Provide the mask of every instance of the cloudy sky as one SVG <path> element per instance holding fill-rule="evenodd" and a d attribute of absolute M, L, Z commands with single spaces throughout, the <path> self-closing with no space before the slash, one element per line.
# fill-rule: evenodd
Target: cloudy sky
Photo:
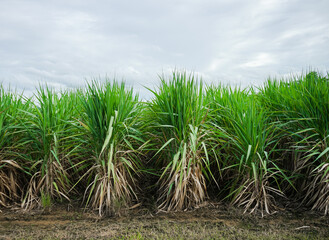
<path fill-rule="evenodd" d="M 260 84 L 270 76 L 280 77 L 314 68 L 325 73 L 329 68 L 329 0 L 168 0 L 164 1 L 150 0 L 116 0 L 79 1 L 75 0 L 0 0 L 0 82 L 31 94 L 39 83 L 46 83 L 55 88 L 70 88 L 84 85 L 86 79 L 110 77 L 125 80 L 144 96 L 149 95 L 143 86 L 154 88 L 158 82 L 158 74 L 168 74 L 174 69 L 184 69 L 195 72 L 207 82 L 219 82 L 243 85 Z"/>

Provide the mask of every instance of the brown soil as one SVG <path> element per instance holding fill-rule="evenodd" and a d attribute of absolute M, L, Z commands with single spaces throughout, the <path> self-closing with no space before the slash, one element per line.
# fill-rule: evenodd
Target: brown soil
<path fill-rule="evenodd" d="M 0 209 L 0 239 L 276 239 L 329 239 L 329 217 L 310 211 L 287 209 L 276 214 L 263 217 L 255 215 L 243 214 L 242 210 L 225 205 L 217 205 L 211 204 L 205 207 L 185 212 L 167 213 L 155 213 L 141 207 L 129 211 L 122 216 L 100 218 L 96 213 L 68 205 L 63 204 L 46 211 L 35 211 L 25 212 L 19 209 Z"/>

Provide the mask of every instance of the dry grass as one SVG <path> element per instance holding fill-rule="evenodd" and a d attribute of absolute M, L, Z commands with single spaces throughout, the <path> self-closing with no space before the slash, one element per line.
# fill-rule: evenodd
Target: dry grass
<path fill-rule="evenodd" d="M 1 165 L 0 172 L 0 206 L 7 207 L 9 207 L 14 201 L 14 203 L 19 201 L 22 190 L 19 177 L 19 172 L 17 171 L 21 170 L 21 168 L 14 160 L 0 160 L 0 167 Z"/>
<path fill-rule="evenodd" d="M 328 217 L 323 217 L 313 212 L 296 211 L 291 209 L 283 213 L 261 218 L 254 215 L 244 215 L 243 210 L 229 207 L 225 205 L 195 209 L 194 211 L 174 213 L 159 213 L 155 215 L 147 209 L 138 208 L 126 215 L 121 217 L 109 218 L 101 218 L 96 214 L 85 213 L 77 209 L 74 211 L 67 211 L 64 206 L 55 208 L 50 213 L 42 212 L 30 214 L 23 214 L 5 210 L 0 217 L 0 239 L 121 239 L 258 239 L 271 239 L 275 240 L 282 239 L 327 239 L 329 232 L 328 227 L 329 221 Z"/>

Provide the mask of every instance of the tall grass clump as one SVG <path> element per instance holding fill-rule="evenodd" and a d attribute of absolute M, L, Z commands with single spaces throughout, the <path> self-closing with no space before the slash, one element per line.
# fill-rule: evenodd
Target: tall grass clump
<path fill-rule="evenodd" d="M 23 185 L 22 178 L 19 176 L 24 174 L 17 157 L 19 132 L 16 118 L 24 107 L 24 103 L 21 96 L 6 90 L 1 85 L 0 88 L 0 206 L 8 207 L 12 203 L 20 201 Z"/>
<path fill-rule="evenodd" d="M 75 134 L 73 123 L 72 125 L 75 102 L 72 98 L 72 95 L 68 92 L 55 93 L 55 91 L 47 87 L 40 87 L 35 95 L 35 100 L 31 102 L 31 107 L 25 110 L 26 118 L 21 119 L 21 124 L 25 132 L 25 138 L 21 140 L 28 152 L 25 153 L 24 166 L 28 171 L 31 176 L 27 187 L 25 196 L 22 202 L 22 207 L 26 209 L 45 207 L 49 207 L 54 200 L 70 199 L 68 193 L 72 185 L 72 181 L 70 171 L 72 167 L 71 160 L 71 155 L 75 148 L 74 143 L 72 140 Z"/>
<path fill-rule="evenodd" d="M 277 112 L 277 118 L 286 123 L 284 129 L 287 134 L 287 150 L 291 159 L 286 159 L 291 164 L 289 164 L 296 175 L 300 176 L 297 186 L 300 192 L 300 196 L 305 204 L 315 209 L 322 211 L 327 215 L 329 208 L 329 148 L 328 144 L 329 132 L 329 76 L 323 76 L 315 71 L 308 74 L 293 78 L 287 81 L 269 80 L 262 89 L 262 99 L 267 108 Z"/>
<path fill-rule="evenodd" d="M 134 95 L 132 89 L 126 89 L 124 82 L 120 84 L 114 81 L 113 83 L 107 82 L 104 85 L 93 80 L 88 86 L 81 99 L 83 108 L 81 124 L 84 129 L 84 134 L 81 138 L 82 143 L 81 147 L 85 150 L 86 159 L 81 159 L 82 165 L 86 170 L 82 177 L 86 177 L 88 179 L 84 195 L 84 201 L 86 205 L 98 211 L 100 215 L 107 215 L 115 213 L 122 207 L 129 207 L 137 197 L 136 192 L 137 184 L 134 178 L 140 173 L 142 158 L 142 150 L 146 143 L 142 138 L 142 127 L 139 116 L 142 113 L 141 104 L 138 99 L 138 95 Z"/>
<path fill-rule="evenodd" d="M 192 75 L 187 75 L 186 73 L 174 72 L 172 78 L 167 81 L 163 76 L 161 79 L 161 85 L 157 91 L 153 91 L 154 97 L 149 103 L 149 112 L 151 121 L 151 140 L 156 150 L 154 158 L 156 168 L 160 170 L 160 178 L 158 184 L 159 191 L 158 204 L 158 208 L 162 210 L 181 210 L 197 206 L 203 202 L 207 197 L 206 179 L 209 174 L 209 164 L 207 138 L 208 132 L 204 126 L 207 120 L 207 111 L 202 84 Z"/>
<path fill-rule="evenodd" d="M 275 200 L 275 196 L 283 196 L 280 185 L 283 180 L 289 181 L 289 179 L 280 168 L 275 153 L 280 136 L 280 132 L 277 127 L 277 123 L 271 121 L 270 118 L 271 113 L 265 110 L 259 103 L 257 99 L 257 94 L 251 89 L 244 89 L 219 86 L 208 88 L 208 96 L 210 100 L 212 109 L 214 109 L 212 116 L 213 133 L 218 141 L 217 154 L 220 160 L 221 182 L 221 186 L 226 194 L 226 198 L 231 199 L 232 203 L 239 206 L 244 206 L 246 212 L 250 212 L 273 213 L 277 207 Z"/>

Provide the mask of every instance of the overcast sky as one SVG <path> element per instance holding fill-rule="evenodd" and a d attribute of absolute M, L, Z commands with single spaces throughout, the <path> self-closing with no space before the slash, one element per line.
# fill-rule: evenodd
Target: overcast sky
<path fill-rule="evenodd" d="M 30 94 L 39 83 L 47 82 L 50 87 L 61 88 L 83 86 L 86 79 L 97 78 L 107 76 L 111 78 L 123 79 L 134 87 L 143 96 L 148 96 L 147 92 L 142 86 L 154 88 L 158 82 L 158 74 L 169 74 L 174 69 L 184 69 L 195 72 L 207 82 L 219 82 L 243 85 L 260 84 L 270 76 L 282 76 L 307 70 L 311 67 L 325 73 L 329 68 L 329 0 L 263 0 L 259 1 L 237 0 L 130 0 L 99 0 L 95 1 L 61 0 L 48 1 L 44 0 L 0 0 L 0 82 Z"/>

